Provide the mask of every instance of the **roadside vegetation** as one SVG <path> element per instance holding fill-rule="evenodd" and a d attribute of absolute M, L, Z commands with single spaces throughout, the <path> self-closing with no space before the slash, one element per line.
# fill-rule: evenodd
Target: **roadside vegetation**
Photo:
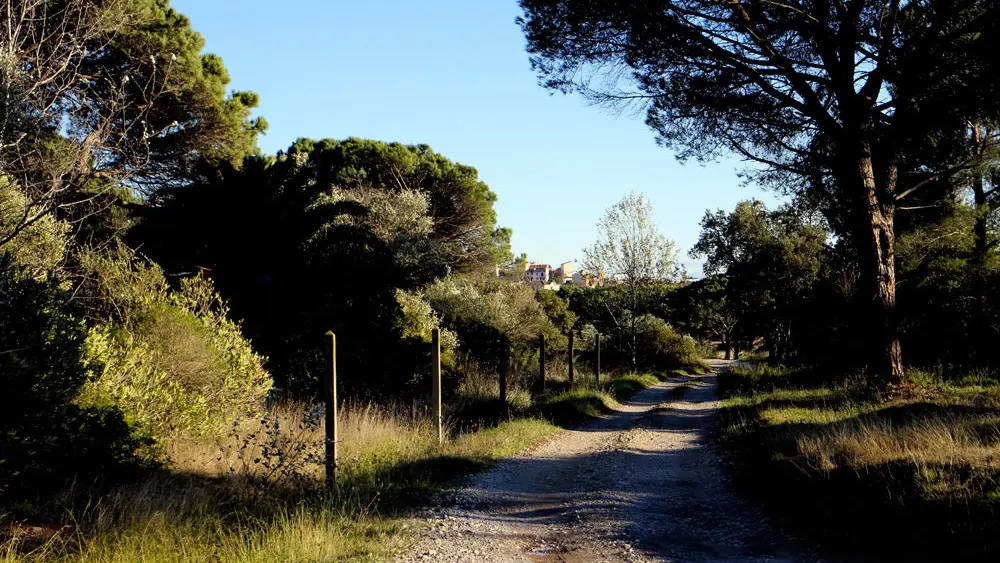
<path fill-rule="evenodd" d="M 434 492 L 523 449 L 565 427 L 605 414 L 635 393 L 671 375 L 620 375 L 599 384 L 583 373 L 581 381 L 571 385 L 562 377 L 552 380 L 552 390 L 527 403 L 511 400 L 514 419 L 467 432 L 454 430 L 467 422 L 450 418 L 449 440 L 438 446 L 430 421 L 403 408 L 395 409 L 369 404 L 347 404 L 340 415 L 342 441 L 337 489 L 328 492 L 323 485 L 323 405 L 283 404 L 270 408 L 262 418 L 243 421 L 217 440 L 180 439 L 168 443 L 165 465 L 148 476 L 111 488 L 79 484 L 57 497 L 14 508 L 31 511 L 40 525 L 5 521 L 0 561 L 81 561 L 104 562 L 149 561 L 204 560 L 255 561 L 383 560 L 408 545 L 409 514 Z M 705 368 L 697 363 L 682 371 L 701 372 Z"/>
<path fill-rule="evenodd" d="M 535 291 L 515 275 L 510 231 L 499 224 L 494 205 L 498 198 L 473 167 L 452 161 L 427 146 L 360 139 L 298 139 L 285 150 L 265 155 L 256 144 L 268 123 L 252 114 L 259 100 L 253 92 L 228 92 L 229 75 L 220 57 L 202 52 L 204 40 L 166 0 L 67 0 L 59 2 L 13 2 L 0 7 L 0 18 L 12 31 L 0 56 L 0 247 L 0 556 L 6 561 L 294 561 L 383 559 L 405 535 L 406 518 L 431 492 L 531 445 L 559 428 L 598 415 L 658 379 L 646 374 L 699 363 L 694 341 L 666 321 L 660 311 L 616 291 L 578 288 L 614 318 L 611 323 L 577 307 L 565 292 Z M 331 492 L 323 482 L 322 389 L 331 369 L 328 330 L 337 334 L 342 438 L 338 484 Z M 431 337 L 440 330 L 443 399 L 449 439 L 439 446 L 430 427 Z M 673 279 L 659 274 L 632 280 L 630 296 L 649 286 L 663 291 Z M 546 341 L 546 389 L 541 388 L 539 340 Z M 507 405 L 500 404 L 499 374 L 507 373 Z M 595 378 L 597 341 L 602 342 L 601 382 Z M 577 368 L 575 382 L 567 382 L 570 363 Z M 670 255 L 662 271 L 676 272 Z"/>
<path fill-rule="evenodd" d="M 426 493 L 527 446 L 558 429 L 541 419 L 520 419 L 479 432 L 460 435 L 438 447 L 429 422 L 405 420 L 400 414 L 375 407 L 346 408 L 341 423 L 344 437 L 338 489 L 327 493 L 322 482 L 322 466 L 310 460 L 322 457 L 323 425 L 303 419 L 301 411 L 280 408 L 259 424 L 246 424 L 221 443 L 176 445 L 170 453 L 178 459 L 168 468 L 138 481 L 102 492 L 99 497 L 70 509 L 58 527 L 17 526 L 4 544 L 7 561 L 149 561 L 206 560 L 249 561 L 383 560 L 405 539 L 406 511 L 419 503 Z"/>
<path fill-rule="evenodd" d="M 995 372 L 910 371 L 911 385 L 880 397 L 872 394 L 862 378 L 834 377 L 815 370 L 762 364 L 751 368 L 738 367 L 719 377 L 724 401 L 720 439 L 733 465 L 733 475 L 741 491 L 765 505 L 790 531 L 818 538 L 825 548 L 845 557 L 861 545 L 869 555 L 901 559 L 995 560 L 1000 523 L 995 516 L 1000 492 L 1000 380 Z"/>

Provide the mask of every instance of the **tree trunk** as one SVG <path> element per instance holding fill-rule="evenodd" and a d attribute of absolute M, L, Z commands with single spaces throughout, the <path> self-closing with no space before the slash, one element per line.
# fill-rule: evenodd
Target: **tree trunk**
<path fill-rule="evenodd" d="M 633 285 L 631 292 L 631 358 L 631 366 L 633 372 L 637 372 L 637 327 L 636 323 L 637 303 L 637 288 Z"/>
<path fill-rule="evenodd" d="M 974 229 L 975 241 L 973 262 L 976 267 L 984 267 L 989 248 L 988 235 L 988 228 L 989 208 L 986 198 L 984 180 L 984 173 L 980 170 L 973 171 L 972 182 L 976 215 Z"/>
<path fill-rule="evenodd" d="M 863 347 L 868 351 L 866 359 L 870 377 L 883 384 L 901 384 L 906 380 L 902 361 L 896 314 L 896 287 L 894 253 L 895 241 L 894 226 L 896 169 L 891 165 L 882 179 L 882 187 L 876 182 L 871 151 L 868 143 L 863 143 L 862 156 L 857 162 L 855 181 L 859 181 L 863 196 L 863 222 L 857 225 L 861 254 L 860 259 L 865 289 L 861 298 L 869 299 L 866 341 Z"/>
<path fill-rule="evenodd" d="M 631 323 L 631 364 L 633 372 L 637 372 L 637 334 L 636 323 L 634 313 Z"/>
<path fill-rule="evenodd" d="M 779 355 L 779 361 L 785 361 L 792 355 L 792 321 L 789 321 L 787 325 L 783 328 L 782 339 L 782 346 Z"/>
<path fill-rule="evenodd" d="M 973 169 L 971 182 L 973 191 L 976 216 L 974 228 L 975 242 L 973 261 L 974 265 L 979 268 L 984 266 L 989 248 L 988 235 L 988 227 L 989 207 L 986 196 L 983 166 L 984 162 L 985 145 L 988 134 L 982 125 L 978 123 L 972 125 L 972 149 L 977 157 L 977 167 Z"/>
<path fill-rule="evenodd" d="M 971 346 L 971 355 L 976 362 L 987 363 L 989 359 L 987 337 L 990 331 L 989 321 L 987 314 L 988 302 L 987 298 L 988 288 L 985 268 L 989 251 L 988 224 L 990 208 L 985 189 L 985 182 L 982 159 L 984 155 L 985 133 L 979 124 L 974 124 L 972 128 L 972 137 L 973 149 L 979 158 L 978 166 L 972 170 L 971 182 L 974 198 L 975 219 L 974 228 L 974 244 L 971 270 L 973 295 L 978 305 L 973 308 L 971 323 L 971 334 L 968 335 Z"/>

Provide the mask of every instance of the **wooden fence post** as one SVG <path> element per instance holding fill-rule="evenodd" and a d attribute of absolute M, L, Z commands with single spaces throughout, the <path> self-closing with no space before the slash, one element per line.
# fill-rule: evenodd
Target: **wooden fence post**
<path fill-rule="evenodd" d="M 596 382 L 600 383 L 601 369 L 601 352 L 600 333 L 595 333 L 595 372 Z"/>
<path fill-rule="evenodd" d="M 336 488 L 338 464 L 338 444 L 339 440 L 338 431 L 337 400 L 336 338 L 331 330 L 326 333 L 331 339 L 331 378 L 325 379 L 324 390 L 324 398 L 326 403 L 325 416 L 325 435 L 326 441 L 325 454 L 326 484 L 328 488 Z"/>
<path fill-rule="evenodd" d="M 443 434 L 441 406 L 441 372 L 440 349 L 440 329 L 436 328 L 432 330 L 432 391 L 431 402 L 432 406 L 437 439 L 439 444 L 443 443 Z"/>
<path fill-rule="evenodd" d="M 546 354 L 545 337 L 542 333 L 539 338 L 539 366 L 540 388 L 543 393 L 546 389 L 546 379 L 545 372 Z"/>
<path fill-rule="evenodd" d="M 572 330 L 569 334 L 568 363 L 569 361 L 568 371 L 569 381 L 572 385 L 575 379 L 574 351 L 574 333 Z"/>

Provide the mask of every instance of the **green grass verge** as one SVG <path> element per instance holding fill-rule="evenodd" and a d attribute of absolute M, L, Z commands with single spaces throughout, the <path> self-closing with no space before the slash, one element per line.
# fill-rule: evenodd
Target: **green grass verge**
<path fill-rule="evenodd" d="M 666 372 L 666 375 L 670 377 L 680 377 L 692 375 L 700 375 L 710 373 L 712 370 L 708 364 L 702 361 L 694 363 L 690 363 L 683 366 L 671 369 Z"/>
<path fill-rule="evenodd" d="M 648 373 L 642 374 L 625 374 L 597 383 L 593 381 L 579 382 L 560 390 L 556 390 L 539 398 L 533 405 L 533 412 L 542 417 L 560 426 L 571 426 L 608 413 L 621 403 L 625 402 L 637 393 L 669 378 L 678 376 L 674 371 L 657 375 Z"/>
<path fill-rule="evenodd" d="M 911 385 L 890 397 L 877 398 L 858 380 L 830 377 L 810 371 L 760 365 L 752 369 L 736 369 L 720 376 L 720 389 L 724 398 L 719 440 L 731 464 L 735 484 L 784 523 L 793 534 L 811 536 L 836 559 L 860 555 L 899 560 L 996 560 L 1000 553 L 1000 386 L 994 377 L 954 377 L 911 370 Z"/>
<path fill-rule="evenodd" d="M 626 401 L 635 394 L 662 381 L 693 375 L 709 373 L 712 369 L 703 362 L 696 362 L 658 373 L 630 374 L 620 375 L 597 383 L 592 380 L 581 382 L 554 391 L 537 399 L 533 404 L 531 412 L 562 426 L 570 426 L 607 413 L 619 404 Z M 682 388 L 678 393 L 684 393 Z"/>

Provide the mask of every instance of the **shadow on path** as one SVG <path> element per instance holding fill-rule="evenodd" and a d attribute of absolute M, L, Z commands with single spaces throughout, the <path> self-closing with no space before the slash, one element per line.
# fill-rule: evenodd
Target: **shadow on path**
<path fill-rule="evenodd" d="M 616 413 L 560 434 L 531 452 L 505 462 L 445 498 L 447 506 L 434 522 L 429 538 L 419 546 L 417 560 L 434 550 L 431 560 L 514 561 L 810 561 L 816 558 L 800 553 L 792 543 L 774 531 L 754 506 L 738 498 L 730 487 L 710 435 L 719 412 L 714 374 L 675 378 L 639 393 Z"/>

